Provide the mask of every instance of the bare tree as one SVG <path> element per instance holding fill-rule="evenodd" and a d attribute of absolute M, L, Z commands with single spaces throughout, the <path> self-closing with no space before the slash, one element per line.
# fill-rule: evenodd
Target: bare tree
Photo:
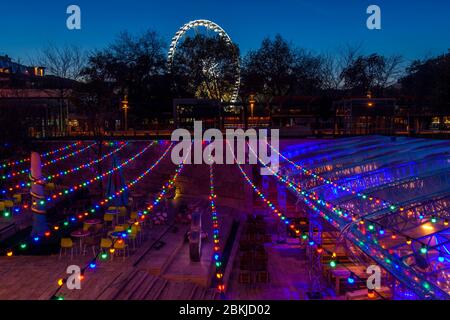
<path fill-rule="evenodd" d="M 381 84 L 383 88 L 386 88 L 397 82 L 399 78 L 403 75 L 403 63 L 404 61 L 402 56 L 400 55 L 393 55 L 385 58 L 385 65 L 383 75 L 383 80 Z"/>
<path fill-rule="evenodd" d="M 323 62 L 322 67 L 323 65 L 323 85 L 324 89 L 328 89 L 337 90 L 342 89 L 344 85 L 344 70 L 348 69 L 361 54 L 362 50 L 362 45 L 360 44 L 353 45 L 347 44 L 347 45 L 337 50 L 337 55 L 328 53 L 322 55 Z"/>
<path fill-rule="evenodd" d="M 46 47 L 44 47 L 38 55 L 33 64 L 38 66 L 42 66 L 46 68 L 48 74 L 49 74 L 66 79 L 77 80 L 77 81 L 82 80 L 82 71 L 86 64 L 87 58 L 85 52 L 77 46 L 71 45 L 67 45 L 59 47 L 49 43 Z"/>
<path fill-rule="evenodd" d="M 57 78 L 55 82 L 55 87 L 59 92 L 59 116 L 60 120 L 58 126 L 60 134 L 67 133 L 67 124 L 65 120 L 68 118 L 69 111 L 69 107 L 67 102 L 71 94 L 71 90 L 69 90 L 73 85 L 73 81 L 78 81 L 83 80 L 82 71 L 85 66 L 87 59 L 87 57 L 84 51 L 78 47 L 73 45 L 66 45 L 59 47 L 52 44 L 49 44 L 37 54 L 35 58 L 30 59 L 31 64 L 35 66 L 46 67 L 46 73 Z"/>

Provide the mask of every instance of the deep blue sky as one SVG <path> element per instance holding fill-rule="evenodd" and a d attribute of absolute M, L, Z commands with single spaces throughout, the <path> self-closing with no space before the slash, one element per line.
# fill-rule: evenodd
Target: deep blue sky
<path fill-rule="evenodd" d="M 294 44 L 319 52 L 332 52 L 343 45 L 362 43 L 366 52 L 379 52 L 385 54 L 400 53 L 408 60 L 446 52 L 450 45 L 450 1 L 446 0 L 334 0 L 142 0 L 52 0 L 5 0 L 2 4 L 2 16 L 0 20 L 0 29 L 1 37 L 0 52 L 24 60 L 49 42 L 56 44 L 75 44 L 87 49 L 101 48 L 109 43 L 121 31 L 127 29 L 132 32 L 138 32 L 149 28 L 157 30 L 168 43 L 176 30 L 187 21 L 201 18 L 213 20 L 223 27 L 243 52 L 257 48 L 264 37 L 279 33 Z M 71 4 L 78 4 L 82 9 L 82 31 L 69 31 L 66 27 L 66 7 Z M 378 4 L 382 10 L 382 31 L 369 31 L 366 27 L 366 7 L 371 4 Z"/>

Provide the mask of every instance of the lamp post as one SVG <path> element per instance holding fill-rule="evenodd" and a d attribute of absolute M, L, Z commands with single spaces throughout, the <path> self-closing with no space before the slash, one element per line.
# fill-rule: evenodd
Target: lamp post
<path fill-rule="evenodd" d="M 250 119 L 253 119 L 254 113 L 254 108 L 256 101 L 255 102 L 254 94 L 250 94 L 249 98 L 250 112 Z"/>
<path fill-rule="evenodd" d="M 128 102 L 128 98 L 126 94 L 121 102 L 121 107 L 124 112 L 124 130 L 127 131 L 128 131 L 128 111 L 129 107 Z"/>
<path fill-rule="evenodd" d="M 256 100 L 255 102 L 254 94 L 251 94 L 249 98 L 250 109 L 251 113 L 251 117 L 253 117 L 254 107 Z"/>

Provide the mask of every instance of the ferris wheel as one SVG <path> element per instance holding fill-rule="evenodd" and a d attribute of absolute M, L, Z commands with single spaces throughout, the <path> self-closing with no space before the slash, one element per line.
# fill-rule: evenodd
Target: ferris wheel
<path fill-rule="evenodd" d="M 213 32 L 221 37 L 233 50 L 233 67 L 234 73 L 233 75 L 234 83 L 231 95 L 230 103 L 237 103 L 240 84 L 240 68 L 239 57 L 228 34 L 217 24 L 208 20 L 200 19 L 191 21 L 185 24 L 177 31 L 172 39 L 171 43 L 169 47 L 167 58 L 167 68 L 170 74 L 172 72 L 173 64 L 177 46 L 182 38 L 185 36 L 188 31 L 192 29 L 196 31 L 198 27 L 203 27 Z"/>

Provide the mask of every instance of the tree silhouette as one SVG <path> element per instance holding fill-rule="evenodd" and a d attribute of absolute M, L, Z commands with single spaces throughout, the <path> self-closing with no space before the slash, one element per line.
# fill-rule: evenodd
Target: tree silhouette
<path fill-rule="evenodd" d="M 236 70 L 237 66 L 236 64 L 239 54 L 238 48 L 232 44 L 226 42 L 223 38 L 218 35 L 211 37 L 201 34 L 197 34 L 193 37 L 187 36 L 182 43 L 178 45 L 173 63 L 172 71 L 175 94 L 181 97 L 192 97 L 212 99 L 222 101 L 230 101 L 233 91 L 237 75 Z"/>

